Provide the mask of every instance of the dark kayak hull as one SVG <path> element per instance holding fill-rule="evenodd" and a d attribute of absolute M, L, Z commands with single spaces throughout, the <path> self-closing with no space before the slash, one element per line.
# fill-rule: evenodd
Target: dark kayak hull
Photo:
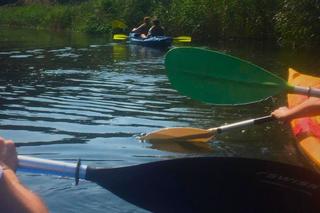
<path fill-rule="evenodd" d="M 129 40 L 131 44 L 140 45 L 148 47 L 162 48 L 166 48 L 172 45 L 172 37 L 164 36 L 157 36 L 144 39 L 140 37 L 141 36 L 133 33 L 130 33 L 129 36 Z"/>

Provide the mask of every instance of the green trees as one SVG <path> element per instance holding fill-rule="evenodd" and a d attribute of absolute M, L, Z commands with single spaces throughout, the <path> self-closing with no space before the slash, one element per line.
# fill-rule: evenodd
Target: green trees
<path fill-rule="evenodd" d="M 278 38 L 281 44 L 285 45 L 289 45 L 293 47 L 320 47 L 320 0 L 284 0 L 282 2 L 282 6 L 278 12 L 275 17 L 275 23 L 276 29 L 279 34 Z"/>
<path fill-rule="evenodd" d="M 178 36 L 183 34 L 192 36 L 194 40 L 205 42 L 213 41 L 219 39 L 237 39 L 272 40 L 283 45 L 297 48 L 301 47 L 305 48 L 316 47 L 320 47 L 320 0 L 86 0 L 81 0 L 82 3 L 72 4 L 73 0 L 52 0 L 49 5 L 43 5 L 36 4 L 21 6 L 6 6 L 0 7 L 0 25 L 8 25 L 23 26 L 39 28 L 48 28 L 58 30 L 69 30 L 87 32 L 112 32 L 113 20 L 120 20 L 128 26 L 126 32 L 141 22 L 143 16 L 157 16 L 161 21 L 169 35 Z"/>
<path fill-rule="evenodd" d="M 193 37 L 204 39 L 233 38 L 268 39 L 274 38 L 273 22 L 272 18 L 275 14 L 278 7 L 278 0 L 240 0 L 176 0 L 172 0 L 172 1 L 166 12 L 166 24 L 172 29 L 176 29 L 177 32 L 186 31 L 193 34 Z"/>

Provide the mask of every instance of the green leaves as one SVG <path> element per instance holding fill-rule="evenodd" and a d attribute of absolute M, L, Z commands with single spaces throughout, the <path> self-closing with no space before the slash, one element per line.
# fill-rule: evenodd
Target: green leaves
<path fill-rule="evenodd" d="M 294 48 L 297 47 L 305 47 L 309 48 L 313 46 L 318 48 L 320 44 L 320 5 L 318 0 L 284 0 L 281 8 L 275 17 L 276 28 L 280 35 L 279 42 L 280 40 L 281 44 L 290 46 Z"/>

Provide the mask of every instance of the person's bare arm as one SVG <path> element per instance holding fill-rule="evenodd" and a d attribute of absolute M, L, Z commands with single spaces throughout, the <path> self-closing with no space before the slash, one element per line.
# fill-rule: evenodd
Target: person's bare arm
<path fill-rule="evenodd" d="M 15 147 L 12 141 L 6 140 L 0 138 L 0 165 L 2 168 L 3 172 L 2 176 L 0 180 L 0 206 L 1 212 L 20 213 L 47 213 L 48 211 L 45 205 L 38 196 L 22 185 L 19 181 L 15 173 L 17 166 L 17 155 Z"/>
<path fill-rule="evenodd" d="M 307 100 L 296 106 L 291 108 L 283 107 L 281 107 L 277 109 L 271 113 L 274 117 L 282 121 L 287 121 L 293 119 L 302 117 L 306 117 L 320 115 L 320 99 L 318 98 L 311 97 L 307 99 Z"/>
<path fill-rule="evenodd" d="M 144 23 L 139 26 L 135 28 L 133 28 L 131 32 L 136 33 L 141 33 L 139 31 L 146 26 L 145 25 Z"/>

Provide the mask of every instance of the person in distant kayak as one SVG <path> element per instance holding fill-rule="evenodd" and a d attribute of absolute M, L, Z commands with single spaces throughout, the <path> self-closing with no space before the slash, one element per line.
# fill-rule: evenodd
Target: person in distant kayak
<path fill-rule="evenodd" d="M 152 25 L 148 32 L 147 37 L 160 36 L 164 36 L 164 30 L 162 26 L 160 25 L 160 21 L 157 19 L 153 19 L 152 21 Z"/>
<path fill-rule="evenodd" d="M 40 198 L 22 185 L 19 181 L 15 173 L 17 166 L 17 155 L 14 143 L 11 141 L 0 138 L 0 212 L 9 213 L 46 213 L 48 212 L 47 208 Z"/>
<path fill-rule="evenodd" d="M 276 119 L 283 121 L 289 121 L 296 118 L 307 117 L 320 115 L 320 98 L 310 97 L 302 103 L 291 108 L 285 107 L 281 107 L 275 110 L 271 113 Z"/>
<path fill-rule="evenodd" d="M 150 25 L 150 17 L 146 16 L 148 17 L 144 17 L 143 22 L 141 25 L 135 28 L 133 28 L 131 32 L 134 33 L 138 34 L 142 37 L 146 37 L 147 36 Z"/>

